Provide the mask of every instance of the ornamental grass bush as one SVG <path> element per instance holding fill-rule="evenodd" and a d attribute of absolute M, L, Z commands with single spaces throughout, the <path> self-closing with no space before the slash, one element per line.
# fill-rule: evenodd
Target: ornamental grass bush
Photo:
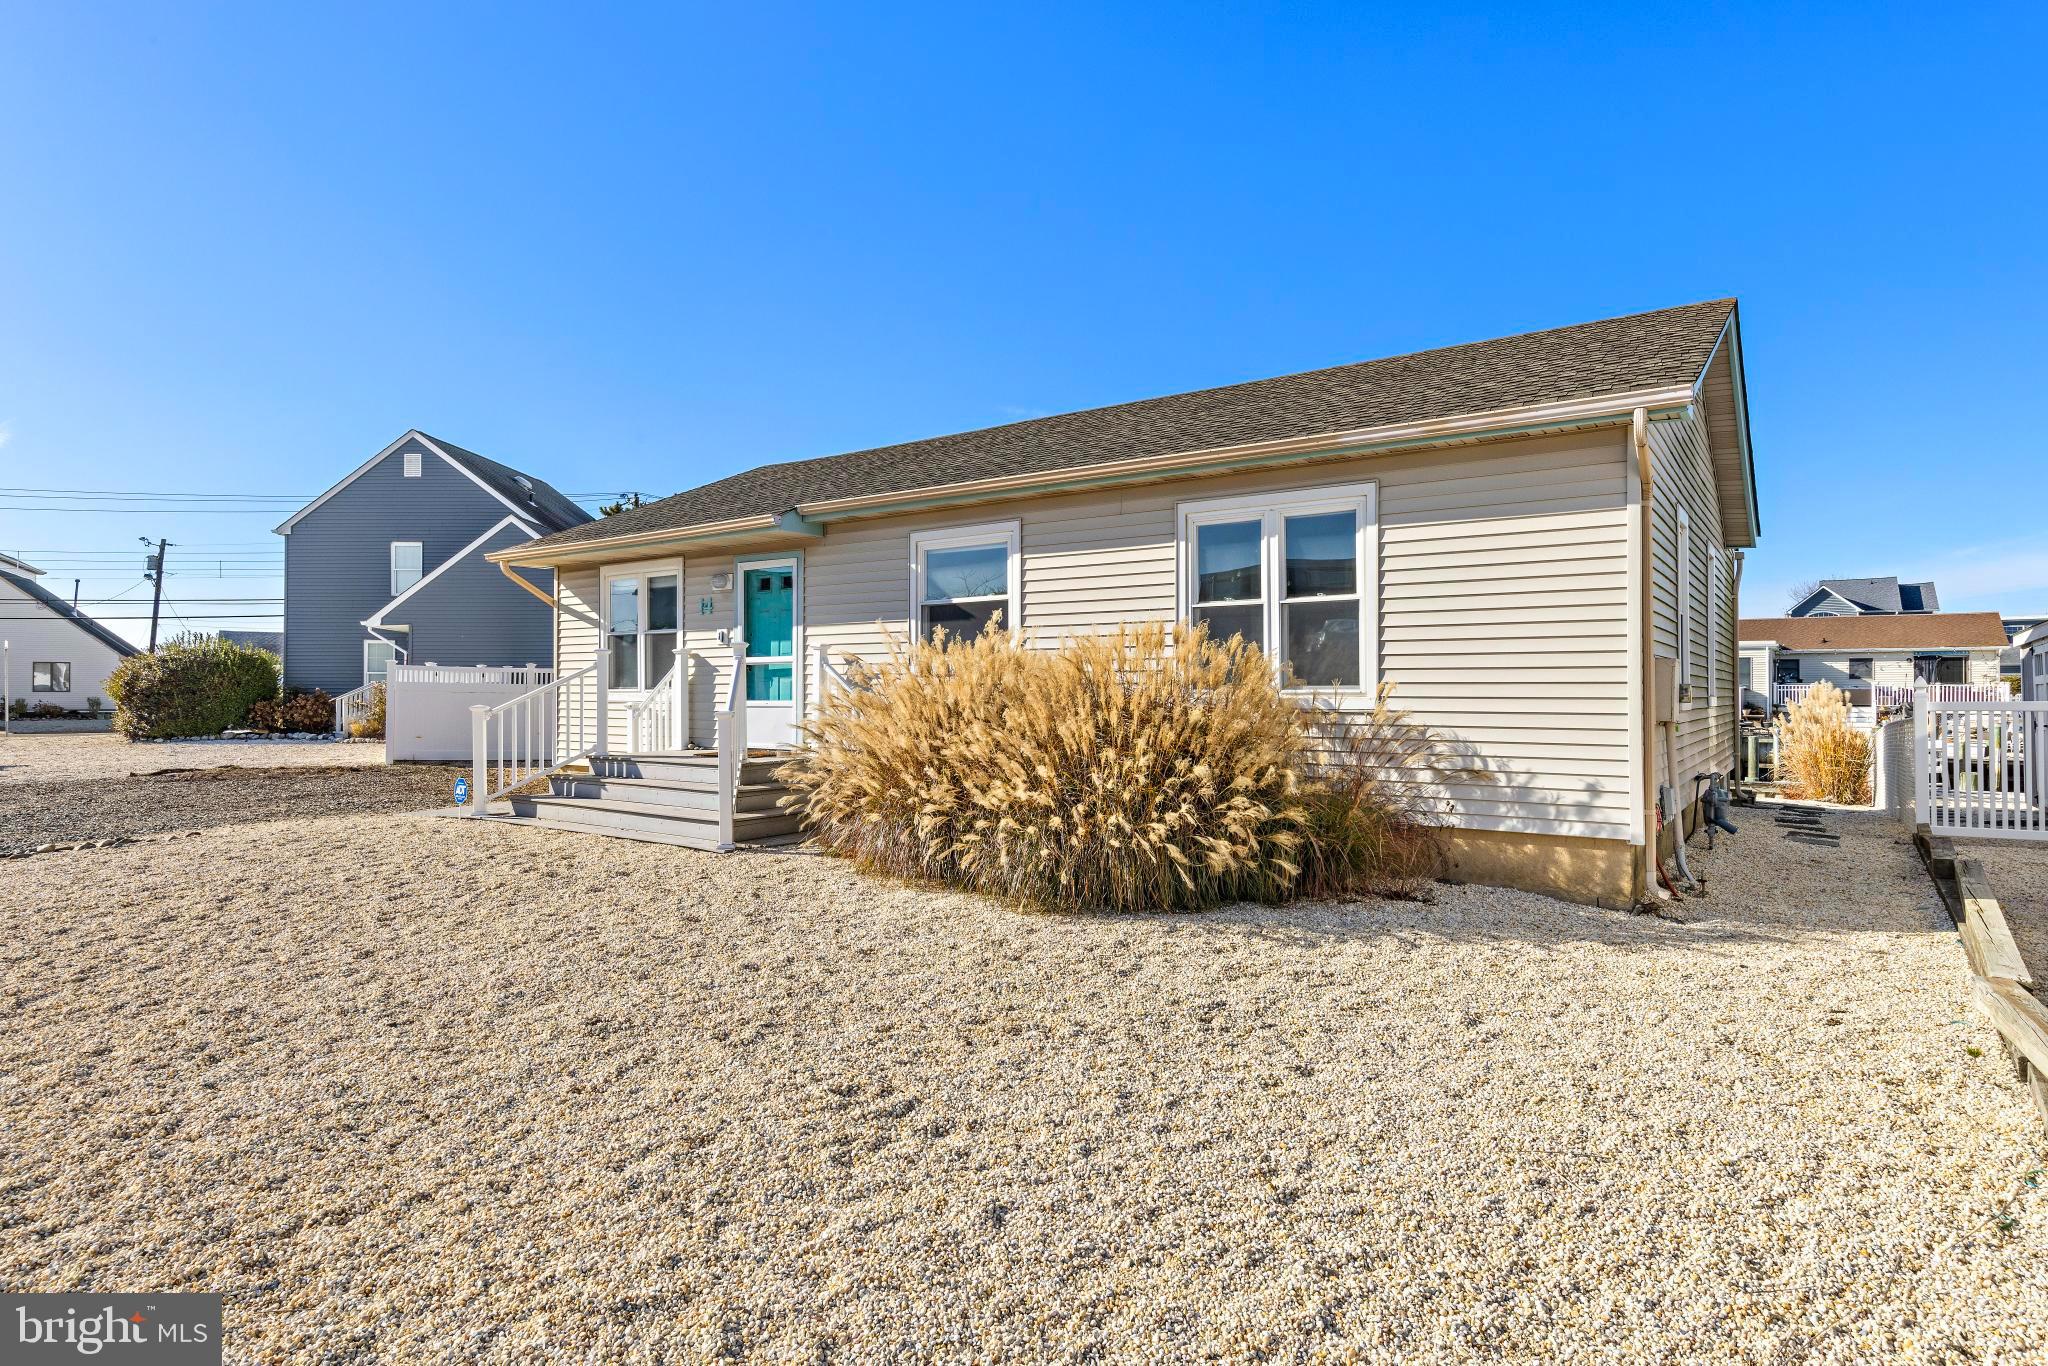
<path fill-rule="evenodd" d="M 1371 712 L 1359 714 L 1320 700 L 1306 715 L 1312 757 L 1299 800 L 1307 815 L 1298 894 L 1326 898 L 1363 894 L 1413 898 L 1445 869 L 1447 820 L 1454 809 L 1451 787 L 1489 783 L 1493 776 L 1470 760 L 1452 737 L 1393 706 L 1393 684 L 1381 684 Z"/>
<path fill-rule="evenodd" d="M 854 689 L 829 695 L 805 730 L 806 745 L 782 771 L 821 845 L 868 871 L 977 890 L 1048 909 L 1201 909 L 1231 900 L 1279 901 L 1295 896 L 1412 895 L 1442 871 L 1451 785 L 1488 781 L 1447 736 L 1393 707 L 1388 686 L 1364 715 L 1282 695 L 1265 654 L 1238 639 L 1219 642 L 1184 624 L 1173 649 L 1161 624 L 1067 639 L 1054 651 L 1023 649 L 1001 632 L 910 646 L 893 641 L 886 662 L 857 668 Z"/>
<path fill-rule="evenodd" d="M 212 736 L 242 724 L 253 704 L 276 697 L 279 687 L 279 662 L 275 654 L 197 633 L 175 636 L 156 653 L 132 655 L 120 663 L 108 680 L 107 691 L 115 702 L 114 728 L 131 739 Z"/>
<path fill-rule="evenodd" d="M 1869 736 L 1851 726 L 1847 695 L 1831 684 L 1824 682 L 1814 685 L 1776 724 L 1776 764 L 1788 796 L 1854 805 L 1867 804 L 1871 799 L 1871 746 Z"/>
<path fill-rule="evenodd" d="M 1163 624 L 1067 639 L 1052 651 L 1018 647 L 1006 632 L 908 645 L 893 641 L 887 660 L 863 669 L 856 688 L 829 696 L 805 729 L 806 745 L 783 770 L 821 846 L 869 871 L 961 887 L 1048 909 L 1160 910 L 1206 907 L 1233 900 L 1278 901 L 1295 887 L 1306 817 L 1299 788 L 1308 739 L 1301 709 L 1278 690 L 1265 657 L 1253 646 L 1192 632 L 1170 651 Z"/>

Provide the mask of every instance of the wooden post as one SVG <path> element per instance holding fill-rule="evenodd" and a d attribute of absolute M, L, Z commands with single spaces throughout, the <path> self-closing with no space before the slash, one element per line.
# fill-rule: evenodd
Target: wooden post
<path fill-rule="evenodd" d="M 487 719 L 490 708 L 482 704 L 474 704 L 470 707 L 472 738 L 471 786 L 468 815 L 479 818 L 484 814 L 488 799 Z"/>

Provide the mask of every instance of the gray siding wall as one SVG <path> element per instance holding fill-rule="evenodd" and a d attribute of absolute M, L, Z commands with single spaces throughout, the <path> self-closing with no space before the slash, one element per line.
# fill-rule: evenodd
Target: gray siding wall
<path fill-rule="evenodd" d="M 363 643 L 368 634 L 360 623 L 390 601 L 389 542 L 414 539 L 423 543 L 423 572 L 431 571 L 512 511 L 448 462 L 408 441 L 308 514 L 285 537 L 285 684 L 289 687 L 341 692 L 361 684 Z M 407 450 L 422 450 L 421 477 L 408 479 L 403 476 L 403 456 Z M 549 640 L 549 615 L 544 605 L 528 597 L 542 642 Z M 513 585 L 503 584 L 506 594 L 519 594 Z"/>
<path fill-rule="evenodd" d="M 529 538 L 511 527 L 505 527 L 485 545 L 451 566 L 390 614 L 390 624 L 411 626 L 409 663 L 456 665 L 546 665 L 552 662 L 553 615 L 547 606 L 506 579 L 497 566 L 484 559 L 486 553 L 525 543 Z M 546 571 L 523 571 L 523 576 L 541 590 L 552 593 L 553 575 Z"/>

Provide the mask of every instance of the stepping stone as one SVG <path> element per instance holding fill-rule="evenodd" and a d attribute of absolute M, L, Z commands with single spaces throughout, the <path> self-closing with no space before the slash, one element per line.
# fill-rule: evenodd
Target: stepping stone
<path fill-rule="evenodd" d="M 1791 841 L 1824 847 L 1839 848 L 1839 837 L 1789 833 L 1784 837 Z"/>

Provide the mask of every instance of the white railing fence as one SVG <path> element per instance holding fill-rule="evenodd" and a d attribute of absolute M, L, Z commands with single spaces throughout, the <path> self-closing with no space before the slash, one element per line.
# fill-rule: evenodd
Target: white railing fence
<path fill-rule="evenodd" d="M 1939 704 L 1962 703 L 1998 703 L 2012 700 L 2012 693 L 2003 683 L 1987 684 L 1962 684 L 1932 683 L 1926 685 L 1932 702 Z"/>
<path fill-rule="evenodd" d="M 446 666 L 428 662 L 420 665 L 394 664 L 389 668 L 389 678 L 394 682 L 437 684 L 540 687 L 554 681 L 554 669 L 530 664 L 523 666 Z"/>
<path fill-rule="evenodd" d="M 342 694 L 333 699 L 333 735 L 345 737 L 349 735 L 353 724 L 366 718 L 374 705 L 373 691 L 377 684 L 365 684 Z"/>
<path fill-rule="evenodd" d="M 821 702 L 829 693 L 864 690 L 868 686 L 865 663 L 859 657 L 847 655 L 835 663 L 830 645 L 820 644 L 814 649 L 816 687 L 813 694 L 814 703 Z"/>
<path fill-rule="evenodd" d="M 684 747 L 686 734 L 688 669 L 691 655 L 679 655 L 669 670 L 644 698 L 631 704 L 627 710 L 629 745 L 633 753 L 662 753 Z"/>
<path fill-rule="evenodd" d="M 1917 818 L 1936 834 L 2048 840 L 2048 702 L 1937 700 L 1931 687 L 1916 698 L 1913 719 Z"/>
<path fill-rule="evenodd" d="M 469 814 L 483 817 L 490 801 L 606 748 L 608 649 L 600 647 L 592 664 L 539 686 L 495 707 L 472 706 L 472 766 Z"/>
<path fill-rule="evenodd" d="M 717 715 L 717 749 L 720 798 L 718 839 L 721 851 L 735 848 L 734 820 L 747 752 L 746 664 L 744 644 L 736 644 L 733 649 L 731 680 L 724 706 Z"/>

